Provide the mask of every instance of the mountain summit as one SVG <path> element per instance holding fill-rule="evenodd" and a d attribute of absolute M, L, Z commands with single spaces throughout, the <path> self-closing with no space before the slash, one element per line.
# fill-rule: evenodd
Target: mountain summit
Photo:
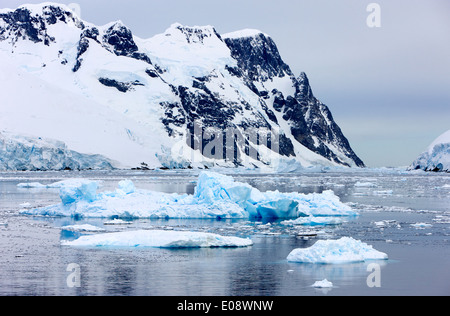
<path fill-rule="evenodd" d="M 146 39 L 135 37 L 129 28 L 119 21 L 102 26 L 97 26 L 82 20 L 64 5 L 46 3 L 39 5 L 25 5 L 14 10 L 0 9 L 0 84 L 2 95 L 0 106 L 0 169 L 41 170 L 69 168 L 136 168 L 181 168 L 221 166 L 265 167 L 282 162 L 296 162 L 305 167 L 313 165 L 363 167 L 363 163 L 356 155 L 326 106 L 314 96 L 307 75 L 303 73 L 296 77 L 282 58 L 272 37 L 257 30 L 244 30 L 222 35 L 212 26 L 184 26 L 178 23 L 173 24 L 162 34 Z M 45 155 L 36 156 L 35 144 L 59 144 L 51 150 L 42 149 Z M 56 164 L 52 153 L 65 154 L 69 165 Z M 17 162 L 2 163 L 2 157 L 16 157 Z"/>

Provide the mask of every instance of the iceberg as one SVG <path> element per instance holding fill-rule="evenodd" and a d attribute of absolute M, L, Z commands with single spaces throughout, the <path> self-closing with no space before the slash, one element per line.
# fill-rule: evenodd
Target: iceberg
<path fill-rule="evenodd" d="M 324 264 L 339 264 L 346 263 L 363 262 L 369 260 L 387 260 L 388 258 L 387 254 L 376 250 L 371 246 L 358 240 L 356 240 L 350 237 L 344 237 L 337 240 L 319 240 L 312 246 L 308 248 L 301 248 L 295 249 L 288 255 L 287 260 L 290 262 Z"/>
<path fill-rule="evenodd" d="M 87 247 L 131 247 L 170 248 L 194 248 L 241 247 L 248 247 L 253 245 L 252 240 L 230 236 L 225 236 L 209 233 L 181 231 L 147 230 L 140 230 L 138 231 L 131 231 L 99 234 L 95 235 L 84 236 L 72 241 L 61 241 L 62 246 Z"/>
<path fill-rule="evenodd" d="M 235 181 L 232 177 L 212 172 L 202 172 L 199 176 L 195 190 L 193 195 L 172 194 L 136 189 L 132 181 L 128 180 L 121 181 L 116 191 L 96 193 L 98 186 L 96 181 L 87 180 L 67 181 L 60 188 L 61 203 L 45 207 L 29 210 L 25 210 L 21 213 L 30 215 L 107 218 L 186 218 L 197 219 L 262 218 L 267 219 L 308 217 L 317 216 L 354 216 L 358 214 L 347 205 L 342 203 L 332 191 L 326 191 L 320 194 L 281 193 L 277 191 L 262 192 L 248 184 Z"/>
<path fill-rule="evenodd" d="M 316 281 L 312 286 L 312 287 L 319 288 L 331 288 L 333 287 L 333 283 L 329 281 L 326 279 L 325 279 L 321 281 Z"/>

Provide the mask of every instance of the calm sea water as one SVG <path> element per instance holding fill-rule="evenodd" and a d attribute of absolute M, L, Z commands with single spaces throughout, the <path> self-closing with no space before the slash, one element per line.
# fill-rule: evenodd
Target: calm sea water
<path fill-rule="evenodd" d="M 308 193 L 331 189 L 344 201 L 360 212 L 360 216 L 339 225 L 312 228 L 320 233 L 317 238 L 303 239 L 297 236 L 298 231 L 310 229 L 286 227 L 277 222 L 265 223 L 241 220 L 225 221 L 199 220 L 139 220 L 125 226 L 104 226 L 105 219 L 74 220 L 70 218 L 47 218 L 22 216 L 19 212 L 22 207 L 37 207 L 59 203 L 58 191 L 50 189 L 22 189 L 17 187 L 17 183 L 36 182 L 46 184 L 68 178 L 79 177 L 104 180 L 101 190 L 113 190 L 121 179 L 132 179 L 138 188 L 160 191 L 193 194 L 197 172 L 154 172 L 132 171 L 100 172 L 74 172 L 0 173 L 0 295 L 114 295 L 177 296 L 255 296 L 350 295 L 450 295 L 450 175 L 368 170 L 366 171 L 269 175 L 257 174 L 235 174 L 236 180 L 249 183 L 262 191 L 273 190 Z M 80 249 L 60 246 L 60 240 L 78 238 L 81 234 L 64 231 L 60 227 L 73 224 L 90 224 L 114 231 L 145 229 L 158 229 L 204 231 L 250 238 L 254 241 L 253 247 L 238 249 L 102 249 Z M 293 249 L 312 246 L 318 239 L 335 239 L 346 236 L 361 240 L 389 255 L 389 260 L 380 262 L 381 287 L 369 287 L 366 282 L 370 274 L 367 263 L 327 265 L 288 263 L 286 257 Z M 71 263 L 79 266 L 80 287 L 70 287 L 71 268 Z M 311 286 L 315 281 L 330 280 L 334 286 L 330 289 L 316 289 Z M 416 223 L 427 223 L 433 226 L 421 229 L 410 226 Z"/>

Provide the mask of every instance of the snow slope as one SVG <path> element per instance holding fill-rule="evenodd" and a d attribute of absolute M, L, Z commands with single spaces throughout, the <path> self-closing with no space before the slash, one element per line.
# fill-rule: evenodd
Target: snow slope
<path fill-rule="evenodd" d="M 417 169 L 421 169 L 427 171 L 450 172 L 450 129 L 435 139 L 425 152 L 420 155 L 412 164 L 409 168 L 411 170 Z"/>

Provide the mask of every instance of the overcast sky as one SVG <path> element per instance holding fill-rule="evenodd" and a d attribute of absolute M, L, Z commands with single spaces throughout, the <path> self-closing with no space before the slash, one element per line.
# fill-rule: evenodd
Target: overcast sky
<path fill-rule="evenodd" d="M 450 128 L 450 0 L 381 0 L 377 1 L 353 0 L 231 0 L 224 1 L 205 0 L 73 0 L 55 2 L 68 4 L 76 1 L 81 6 L 81 15 L 84 20 L 99 25 L 121 19 L 138 37 L 147 38 L 162 32 L 175 22 L 187 25 L 213 25 L 220 34 L 247 28 L 258 29 L 272 36 L 278 46 L 282 57 L 297 76 L 302 70 L 307 73 L 315 96 L 328 106 L 359 157 L 370 167 L 409 165 L 437 137 Z M 371 3 L 378 3 L 381 9 L 381 27 L 369 28 L 366 22 L 368 15 L 367 6 Z M 1 7 L 16 8 L 25 1 L 1 0 Z M 39 3 L 43 1 L 28 0 L 27 3 Z"/>

